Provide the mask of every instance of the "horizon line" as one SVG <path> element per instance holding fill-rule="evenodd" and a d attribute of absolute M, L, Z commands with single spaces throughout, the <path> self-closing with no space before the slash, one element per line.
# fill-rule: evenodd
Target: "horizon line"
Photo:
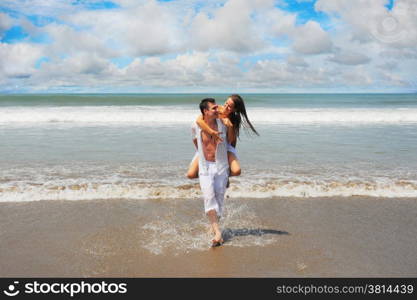
<path fill-rule="evenodd" d="M 40 92 L 8 93 L 0 92 L 0 96 L 15 95 L 107 95 L 141 95 L 158 94 L 173 95 L 178 94 L 185 95 L 214 94 L 247 94 L 245 95 L 256 94 L 274 95 L 283 94 L 319 94 L 317 95 L 324 94 L 411 94 L 417 94 L 417 91 L 411 92 L 413 91 L 405 92 L 407 91 L 399 92 L 371 92 L 366 92 L 233 92 L 170 92 Z"/>

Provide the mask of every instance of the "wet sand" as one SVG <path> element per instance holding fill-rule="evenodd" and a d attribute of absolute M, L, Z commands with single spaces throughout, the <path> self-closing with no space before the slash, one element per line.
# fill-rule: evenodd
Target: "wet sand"
<path fill-rule="evenodd" d="M 211 249 L 201 200 L 103 200 L 81 201 L 46 201 L 11 203 L 0 203 L 0 277 L 272 277 L 417 277 L 417 199 L 405 198 L 400 199 L 352 197 L 348 198 L 287 198 L 265 199 L 226 199 L 226 213 L 221 223 L 225 238 L 225 245 Z"/>

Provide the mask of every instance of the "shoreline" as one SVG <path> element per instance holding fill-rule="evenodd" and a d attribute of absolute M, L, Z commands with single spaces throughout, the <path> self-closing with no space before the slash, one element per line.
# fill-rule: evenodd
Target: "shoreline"
<path fill-rule="evenodd" d="M 210 250 L 210 237 L 206 231 L 208 223 L 204 215 L 202 200 L 87 200 L 79 201 L 47 200 L 32 202 L 0 202 L 0 277 L 415 277 L 417 273 L 417 254 L 415 250 L 417 231 L 417 198 L 330 197 L 319 198 L 225 199 L 226 213 L 220 224 L 225 237 L 225 245 Z"/>

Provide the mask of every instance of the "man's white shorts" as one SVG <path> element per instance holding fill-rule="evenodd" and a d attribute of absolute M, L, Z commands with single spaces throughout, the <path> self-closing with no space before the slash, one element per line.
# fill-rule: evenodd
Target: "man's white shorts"
<path fill-rule="evenodd" d="M 207 175 L 202 175 L 199 171 L 199 177 L 201 190 L 203 194 L 204 202 L 205 214 L 211 210 L 216 210 L 218 216 L 222 215 L 224 199 L 224 195 L 226 191 L 226 186 L 228 178 L 228 172 L 224 172 L 222 175 L 217 174 L 216 162 L 207 161 L 207 165 L 208 169 Z"/>

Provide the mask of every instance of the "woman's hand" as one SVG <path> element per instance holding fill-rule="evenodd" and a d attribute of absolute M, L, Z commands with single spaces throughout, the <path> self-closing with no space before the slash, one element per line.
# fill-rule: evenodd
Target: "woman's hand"
<path fill-rule="evenodd" d="M 216 144 L 218 144 L 222 142 L 223 142 L 223 140 L 220 135 L 223 133 L 221 132 L 217 132 L 219 131 L 212 130 L 210 133 L 210 134 L 212 137 L 213 138 L 214 138 Z"/>

